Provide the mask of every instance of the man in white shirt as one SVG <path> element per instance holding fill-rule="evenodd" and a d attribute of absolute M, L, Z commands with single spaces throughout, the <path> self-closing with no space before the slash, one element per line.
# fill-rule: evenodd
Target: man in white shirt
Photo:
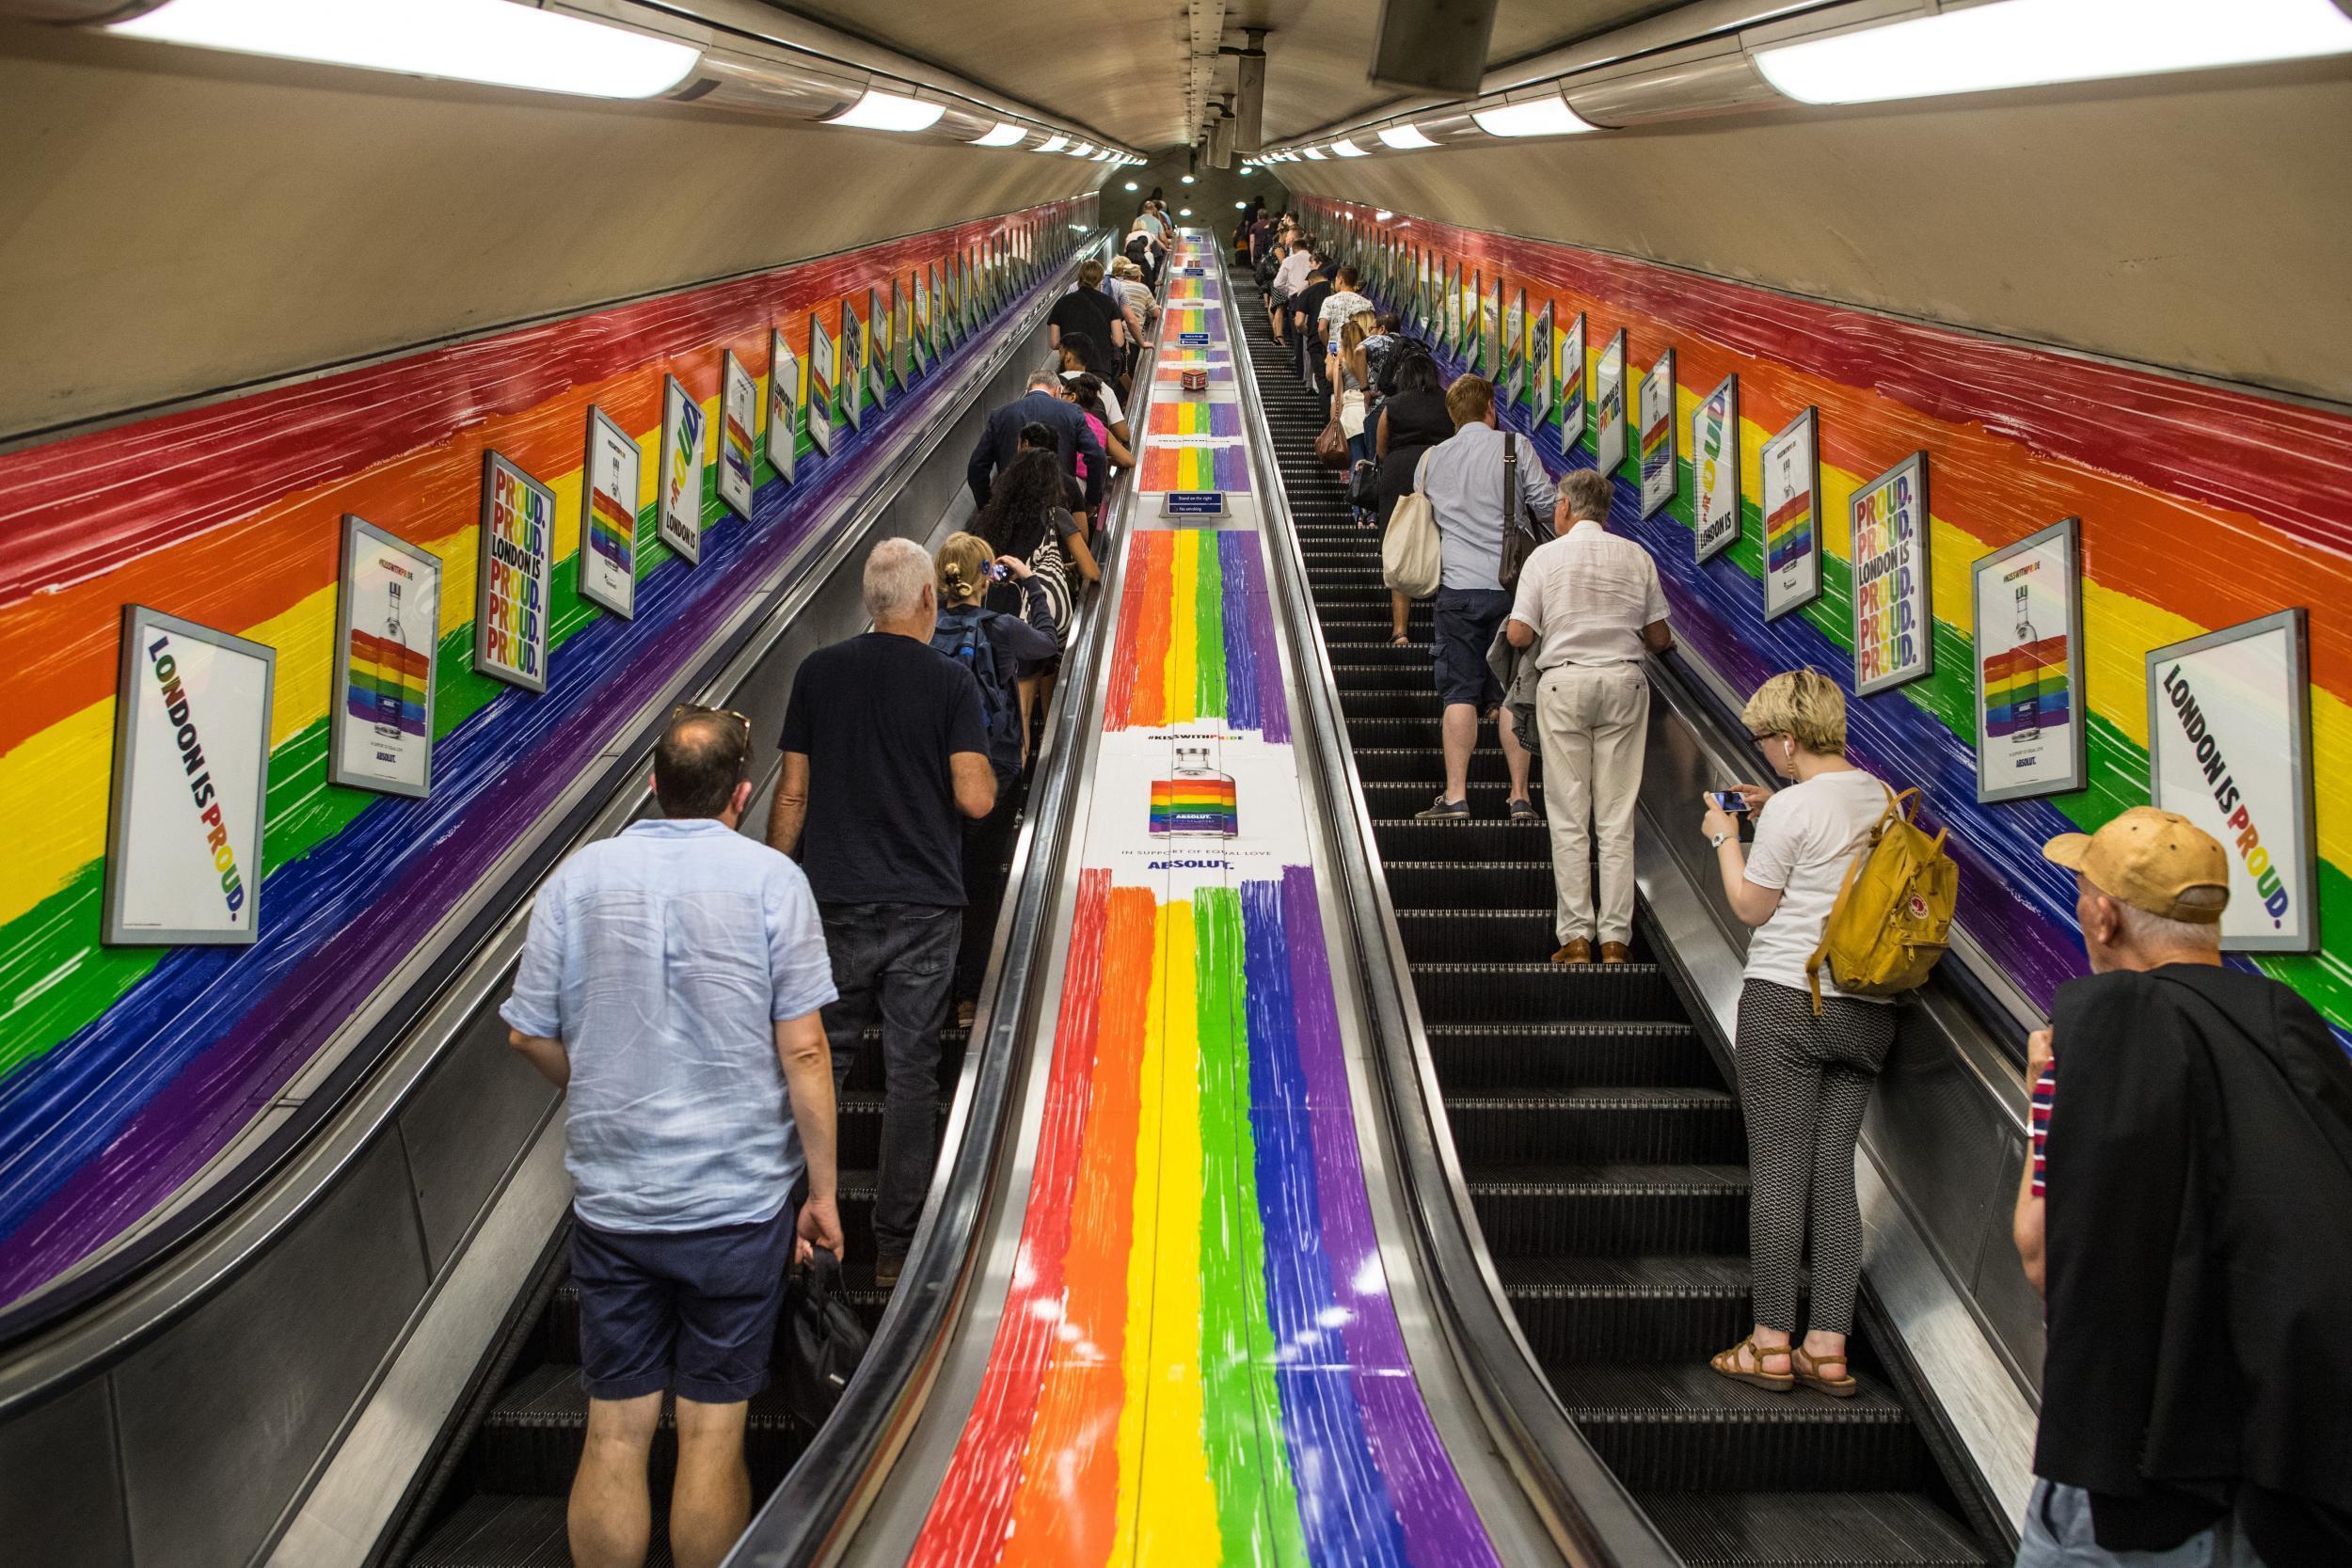
<path fill-rule="evenodd" d="M 1290 250 L 1279 268 L 1267 297 L 1267 306 L 1277 342 L 1285 341 L 1288 312 L 1282 309 L 1284 303 L 1304 287 L 1313 263 L 1311 242 L 1305 236 L 1294 235 L 1290 243 Z"/>
<path fill-rule="evenodd" d="M 1523 565 L 1505 635 L 1515 648 L 1533 649 L 1540 673 L 1536 707 L 1555 872 L 1557 963 L 1590 963 L 1597 935 L 1601 963 L 1627 962 L 1634 905 L 1634 816 L 1643 772 L 1649 695 L 1642 659 L 1673 646 L 1666 605 L 1654 561 L 1641 546 L 1605 531 L 1614 486 L 1608 476 L 1587 468 L 1569 473 L 1558 485 L 1554 515 L 1555 538 L 1534 550 Z M 1597 833 L 1599 905 L 1594 908 L 1587 817 Z"/>

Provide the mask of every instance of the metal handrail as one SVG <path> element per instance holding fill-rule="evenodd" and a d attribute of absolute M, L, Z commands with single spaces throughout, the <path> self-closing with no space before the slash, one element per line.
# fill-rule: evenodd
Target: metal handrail
<path fill-rule="evenodd" d="M 1032 291 L 995 345 L 957 371 L 940 418 L 894 429 L 869 478 L 850 494 L 832 526 L 815 531 L 787 557 L 768 592 L 752 597 L 708 637 L 685 686 L 645 705 L 617 730 L 608 767 L 579 781 L 430 938 L 438 950 L 403 965 L 356 1022 L 364 1033 L 294 1117 L 169 1220 L 72 1281 L 0 1314 L 0 1347 L 15 1353 L 0 1364 L 0 1423 L 111 1366 L 224 1289 L 321 1201 L 399 1114 L 407 1098 L 504 983 L 519 948 L 532 889 L 572 847 L 644 808 L 647 762 L 676 695 L 708 696 L 732 689 L 787 632 L 794 619 L 848 561 L 914 468 L 928 459 L 1050 308 L 1081 258 L 1107 236 L 1098 229 Z M 405 982 L 408 992 L 394 1005 L 382 994 Z"/>
<path fill-rule="evenodd" d="M 1022 1050 L 1053 1001 L 1037 982 L 1050 958 L 1051 912 L 1075 843 L 1085 750 L 1078 742 L 1116 622 L 1124 553 L 1118 548 L 1136 500 L 1133 474 L 1116 482 L 1104 505 L 1102 583 L 1083 607 L 1080 630 L 1066 650 L 1030 811 L 1016 844 L 1009 887 L 1014 895 L 998 921 L 982 993 L 921 1222 L 891 1300 L 838 1408 L 755 1516 L 726 1562 L 761 1568 L 798 1568 L 817 1561 L 848 1535 L 857 1497 L 881 1481 L 903 1435 L 919 1417 L 946 1350 L 948 1334 L 978 1282 L 983 1263 L 982 1221 L 1018 1132 L 1010 1115 L 1037 1062 Z M 1156 341 L 1140 356 L 1127 409 L 1131 432 L 1142 430 L 1152 397 Z"/>
<path fill-rule="evenodd" d="M 1487 1425 L 1509 1449 L 1565 1555 L 1588 1568 L 1637 1568 L 1679 1563 L 1680 1559 L 1580 1432 L 1549 1387 L 1507 1304 L 1481 1233 L 1450 1134 L 1437 1072 L 1355 763 L 1333 672 L 1322 638 L 1286 494 L 1279 483 L 1260 488 L 1261 514 L 1277 546 L 1270 550 L 1306 720 L 1296 731 L 1321 786 L 1316 792 L 1327 841 L 1341 849 L 1333 870 L 1342 886 L 1359 990 L 1370 1013 L 1375 1047 L 1369 1053 L 1393 1142 L 1403 1158 L 1407 1207 L 1437 1305 L 1459 1355 L 1491 1401 Z M 1229 288 L 1228 332 L 1253 449 L 1273 458 L 1273 436 Z"/>

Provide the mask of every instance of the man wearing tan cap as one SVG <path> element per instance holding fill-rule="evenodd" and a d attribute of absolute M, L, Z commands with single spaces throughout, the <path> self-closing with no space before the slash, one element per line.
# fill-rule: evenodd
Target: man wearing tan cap
<path fill-rule="evenodd" d="M 2209 1564 L 2216 1568 L 2312 1568 L 2352 1561 L 2352 1060 L 2296 990 L 2257 974 L 2222 966 L 2219 922 L 2229 895 L 2225 848 L 2185 817 L 2144 806 L 2124 812 L 2093 834 L 2063 834 L 2045 845 L 2045 858 L 2076 873 L 2078 918 L 2092 974 L 2058 989 L 2049 1028 L 2032 1038 L 2036 1123 L 2014 1223 L 2027 1275 L 2045 1292 L 2046 1345 L 2035 1487 L 2023 1527 L 2019 1568 Z"/>

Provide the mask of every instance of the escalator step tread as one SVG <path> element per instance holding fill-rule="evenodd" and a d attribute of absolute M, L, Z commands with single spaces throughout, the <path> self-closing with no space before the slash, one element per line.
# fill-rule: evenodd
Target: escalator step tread
<path fill-rule="evenodd" d="M 566 1530 L 566 1498 L 562 1496 L 508 1496 L 480 1494 L 468 1497 L 408 1560 L 408 1568 L 572 1568 Z M 658 1498 L 651 1551 L 645 1568 L 671 1568 L 674 1561 L 666 1537 L 664 1503 Z"/>
<path fill-rule="evenodd" d="M 1776 1568 L 1977 1568 L 1999 1560 L 1988 1558 L 1955 1520 L 1922 1495 L 1909 1492 L 1836 1493 L 1650 1493 L 1637 1499 L 1690 1568 L 1721 1568 L 1752 1564 Z"/>
<path fill-rule="evenodd" d="M 1693 1164 L 1517 1164 L 1465 1166 L 1465 1183 L 1471 1192 L 1532 1196 L 1627 1196 L 1653 1194 L 1688 1194 L 1745 1193 L 1750 1179 L 1746 1165 Z"/>
<path fill-rule="evenodd" d="M 1555 1364 L 1548 1369 L 1556 1394 L 1569 1413 L 1581 1423 L 1633 1420 L 1647 1423 L 1718 1423 L 1727 1419 L 1764 1420 L 1778 1424 L 1850 1424 L 1906 1428 L 1910 1419 L 1902 1404 L 1879 1381 L 1857 1370 L 1860 1389 L 1851 1398 L 1834 1399 L 1803 1387 L 1785 1395 L 1741 1384 L 1717 1374 L 1701 1360 L 1648 1363 L 1607 1362 Z"/>
<path fill-rule="evenodd" d="M 1644 1255 L 1624 1257 L 1549 1256 L 1495 1259 L 1498 1278 L 1513 1299 L 1574 1299 L 1627 1296 L 1728 1297 L 1744 1300 L 1750 1289 L 1750 1260 L 1739 1255 Z"/>

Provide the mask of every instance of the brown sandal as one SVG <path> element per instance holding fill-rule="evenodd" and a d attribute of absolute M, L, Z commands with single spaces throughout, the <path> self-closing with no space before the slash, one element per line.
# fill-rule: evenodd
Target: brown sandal
<path fill-rule="evenodd" d="M 1710 1358 L 1709 1366 L 1715 1372 L 1727 1378 L 1773 1392 L 1788 1392 L 1794 1387 L 1795 1378 L 1788 1373 L 1772 1374 L 1762 1370 L 1767 1355 L 1790 1354 L 1781 1347 L 1767 1348 L 1756 1346 L 1751 1335 L 1737 1345 Z M 1741 1351 L 1752 1353 L 1754 1370 L 1745 1370 L 1740 1366 Z"/>
<path fill-rule="evenodd" d="M 1848 1358 L 1842 1354 L 1813 1358 L 1806 1354 L 1800 1344 L 1791 1342 L 1791 1364 L 1796 1381 L 1832 1398 L 1852 1398 L 1858 1391 L 1858 1381 L 1851 1375 Z M 1829 1364 L 1839 1365 L 1844 1375 L 1833 1379 L 1820 1374 L 1820 1368 Z"/>

